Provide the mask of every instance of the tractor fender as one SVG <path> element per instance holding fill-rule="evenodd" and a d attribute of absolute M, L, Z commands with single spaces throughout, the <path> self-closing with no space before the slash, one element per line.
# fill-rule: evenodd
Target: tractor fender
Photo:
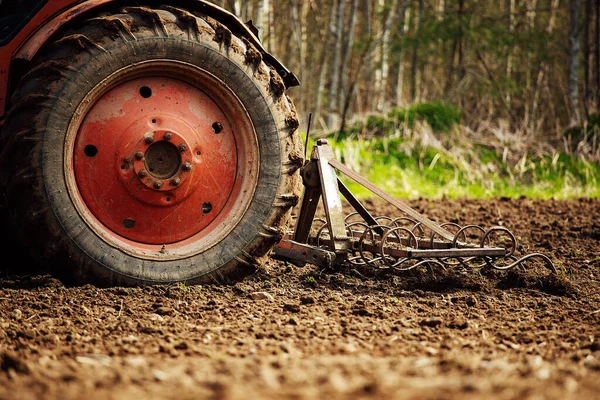
<path fill-rule="evenodd" d="M 246 38 L 262 53 L 263 57 L 279 74 L 287 88 L 300 85 L 298 78 L 279 61 L 265 50 L 255 32 L 259 33 L 250 20 L 246 25 L 237 17 L 225 9 L 203 0 L 176 0 L 168 4 L 172 6 L 178 6 L 200 12 L 220 22 L 233 32 Z M 87 17 L 99 7 L 111 3 L 117 4 L 118 0 L 88 0 L 73 7 L 55 16 L 42 25 L 24 44 L 15 55 L 15 59 L 30 61 L 45 43 L 49 41 L 56 32 L 67 24 L 78 19 Z"/>

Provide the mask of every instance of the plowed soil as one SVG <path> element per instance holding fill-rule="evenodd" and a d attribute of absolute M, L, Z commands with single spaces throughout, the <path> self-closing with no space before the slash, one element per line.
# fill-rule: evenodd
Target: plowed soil
<path fill-rule="evenodd" d="M 458 268 L 397 274 L 374 274 L 350 269 L 329 272 L 310 265 L 302 268 L 269 259 L 254 276 L 228 287 L 175 285 L 138 288 L 65 287 L 47 274 L 0 277 L 0 399 L 249 398 L 328 398 L 532 399 L 600 399 L 600 200 L 544 201 L 499 199 L 491 201 L 413 201 L 409 203 L 436 221 L 453 221 L 461 224 L 502 225 L 512 229 L 519 241 L 517 253 L 543 252 L 552 258 L 559 270 L 557 275 L 541 268 L 503 272 L 466 272 Z M 367 204 L 377 214 L 395 214 L 390 207 L 377 200 Z M 5 263 L 10 249 L 3 249 Z"/>

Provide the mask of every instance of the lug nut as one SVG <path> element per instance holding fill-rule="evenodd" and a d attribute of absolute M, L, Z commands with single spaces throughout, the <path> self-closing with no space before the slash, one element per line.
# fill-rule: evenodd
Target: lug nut
<path fill-rule="evenodd" d="M 180 184 L 181 180 L 180 178 L 174 178 L 171 180 L 171 184 L 174 186 L 178 186 Z"/>
<path fill-rule="evenodd" d="M 154 142 L 154 137 L 150 135 L 149 135 L 145 137 L 145 142 L 148 144 L 150 144 Z"/>
<path fill-rule="evenodd" d="M 145 178 L 147 176 L 147 172 L 143 169 L 138 172 L 138 176 L 141 178 Z"/>
<path fill-rule="evenodd" d="M 144 157 L 144 153 L 141 151 L 137 151 L 135 154 L 135 158 L 138 160 L 142 160 Z"/>
<path fill-rule="evenodd" d="M 192 166 L 190 162 L 185 162 L 182 167 L 183 170 L 186 171 L 190 171 L 192 168 Z"/>
<path fill-rule="evenodd" d="M 181 152 L 185 152 L 188 148 L 186 144 L 185 143 L 181 143 L 178 147 L 178 148 Z"/>
<path fill-rule="evenodd" d="M 154 187 L 157 189 L 161 189 L 163 187 L 163 183 L 161 181 L 157 181 L 154 183 Z"/>
<path fill-rule="evenodd" d="M 168 132 L 164 134 L 164 139 L 168 141 L 172 139 L 172 134 L 169 132 Z"/>

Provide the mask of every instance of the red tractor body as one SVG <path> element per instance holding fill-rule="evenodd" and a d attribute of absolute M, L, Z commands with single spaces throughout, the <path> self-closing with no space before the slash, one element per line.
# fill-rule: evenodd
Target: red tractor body
<path fill-rule="evenodd" d="M 11 25 L 0 26 L 0 30 L 4 29 L 4 35 L 0 36 L 0 127 L 4 122 L 4 116 L 8 108 L 10 96 L 11 82 L 16 82 L 23 72 L 18 70 L 18 62 L 30 62 L 43 45 L 50 40 L 53 35 L 66 26 L 100 9 L 126 5 L 129 1 L 106 0 L 33 0 L 23 2 L 28 9 L 24 9 L 19 16 L 14 16 Z M 182 1 L 169 1 L 172 6 L 179 5 L 206 14 L 225 25 L 234 32 L 247 39 L 263 53 L 265 58 L 274 66 L 288 87 L 298 85 L 297 78 L 276 59 L 265 52 L 257 36 L 257 30 L 253 27 L 251 22 L 244 24 L 232 14 L 226 10 L 211 3 L 202 0 Z M 11 14 L 11 5 L 5 5 L 5 9 Z M 0 21 L 2 21 L 2 13 L 0 13 Z"/>

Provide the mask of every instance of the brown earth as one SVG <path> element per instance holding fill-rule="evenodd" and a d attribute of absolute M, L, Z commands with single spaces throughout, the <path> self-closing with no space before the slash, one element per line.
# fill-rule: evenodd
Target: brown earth
<path fill-rule="evenodd" d="M 410 204 L 437 221 L 452 220 L 461 224 L 504 225 L 513 230 L 520 242 L 518 253 L 541 252 L 550 255 L 561 271 L 556 276 L 541 270 L 471 273 L 457 271 L 370 276 L 352 270 L 322 271 L 313 266 L 300 268 L 270 259 L 256 275 L 231 287 L 177 285 L 139 288 L 66 287 L 46 274 L 27 277 L 3 276 L 0 285 L 0 399 L 193 398 L 424 398 L 436 399 L 479 398 L 499 399 L 600 398 L 600 200 L 540 201 L 521 199 L 485 201 L 414 201 Z M 376 200 L 368 205 L 382 215 L 392 210 Z"/>

